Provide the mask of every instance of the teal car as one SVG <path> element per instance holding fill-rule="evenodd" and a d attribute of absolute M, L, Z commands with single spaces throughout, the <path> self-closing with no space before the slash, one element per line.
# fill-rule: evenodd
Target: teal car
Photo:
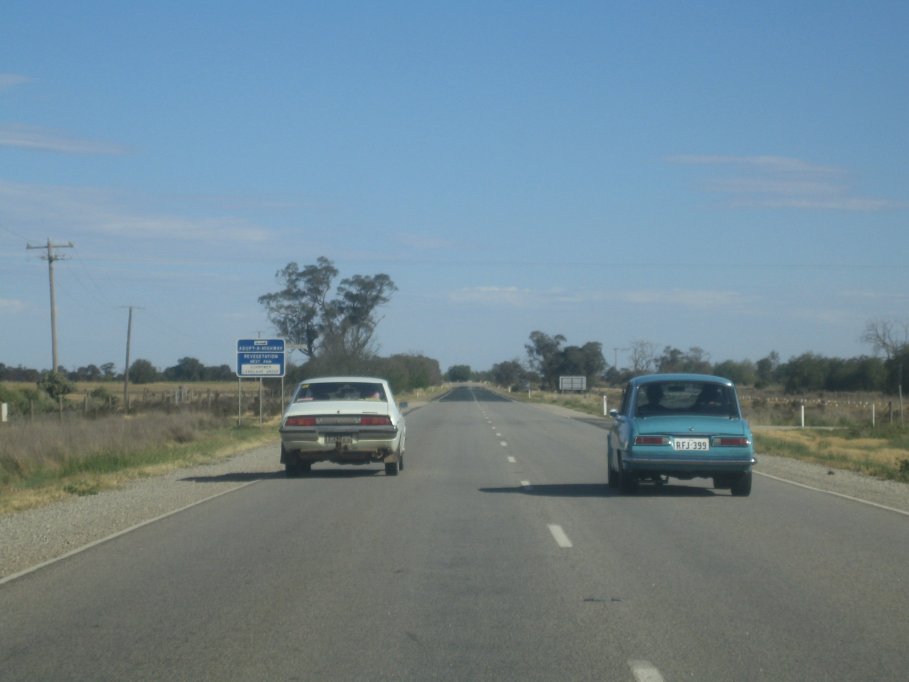
<path fill-rule="evenodd" d="M 752 468 L 755 462 L 752 431 L 742 415 L 734 383 L 722 377 L 698 374 L 654 374 L 633 378 L 625 387 L 621 408 L 609 411 L 613 421 L 608 437 L 608 485 L 625 493 L 635 492 L 640 481 L 652 481 L 661 486 L 670 477 L 682 479 L 705 478 L 712 479 L 714 488 L 731 490 L 731 495 L 744 496 L 750 495 L 752 484 Z"/>

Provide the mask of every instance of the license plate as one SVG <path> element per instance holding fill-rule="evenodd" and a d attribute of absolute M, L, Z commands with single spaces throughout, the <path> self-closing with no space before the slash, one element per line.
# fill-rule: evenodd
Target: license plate
<path fill-rule="evenodd" d="M 339 436 L 327 437 L 326 442 L 334 443 L 336 446 L 351 445 L 353 442 L 353 435 L 337 435 Z"/>
<path fill-rule="evenodd" d="M 710 448 L 708 438 L 675 438 L 673 441 L 673 449 L 679 451 L 708 451 Z"/>

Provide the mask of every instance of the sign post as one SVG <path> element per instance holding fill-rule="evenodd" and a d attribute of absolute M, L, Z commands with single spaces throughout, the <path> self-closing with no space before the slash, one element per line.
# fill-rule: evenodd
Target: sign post
<path fill-rule="evenodd" d="M 285 373 L 285 343 L 283 339 L 243 339 L 237 341 L 237 366 L 236 373 L 239 378 L 272 378 L 283 377 Z"/>
<path fill-rule="evenodd" d="M 239 339 L 237 343 L 237 359 L 236 374 L 240 385 L 243 378 L 256 378 L 260 380 L 260 423 L 262 419 L 262 402 L 261 379 L 266 378 L 283 378 L 285 374 L 285 339 Z M 240 422 L 242 411 L 242 391 L 238 389 L 238 425 Z"/>

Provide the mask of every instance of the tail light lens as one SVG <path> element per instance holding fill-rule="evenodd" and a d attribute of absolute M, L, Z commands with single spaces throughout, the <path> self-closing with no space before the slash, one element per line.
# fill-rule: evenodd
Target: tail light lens
<path fill-rule="evenodd" d="M 668 445 L 669 441 L 668 437 L 664 436 L 644 435 L 639 435 L 635 437 L 634 445 Z"/>
<path fill-rule="evenodd" d="M 726 436 L 722 437 L 716 437 L 714 440 L 714 445 L 720 447 L 747 447 L 750 443 L 748 439 L 744 437 L 731 437 Z"/>
<path fill-rule="evenodd" d="M 391 426 L 391 421 L 388 416 L 362 416 L 359 423 L 364 426 Z"/>
<path fill-rule="evenodd" d="M 300 416 L 290 416 L 285 421 L 285 426 L 307 427 L 316 426 L 316 417 Z"/>
<path fill-rule="evenodd" d="M 378 416 L 368 415 L 359 417 L 359 421 L 345 421 L 346 424 L 350 424 L 357 423 L 362 426 L 392 426 L 391 419 L 387 416 Z M 285 426 L 304 427 L 314 427 L 320 424 L 319 418 L 314 416 L 290 416 L 285 421 Z"/>

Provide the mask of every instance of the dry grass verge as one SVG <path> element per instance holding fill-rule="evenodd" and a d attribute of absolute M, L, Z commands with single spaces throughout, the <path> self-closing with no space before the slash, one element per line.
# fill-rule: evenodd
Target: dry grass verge
<path fill-rule="evenodd" d="M 273 425 L 263 428 L 256 426 L 236 427 L 235 421 L 192 413 L 177 414 L 152 414 L 126 418 L 113 416 L 93 420 L 79 419 L 51 420 L 33 424 L 8 425 L 0 430 L 0 514 L 38 506 L 71 495 L 89 495 L 120 485 L 131 479 L 159 474 L 178 467 L 211 461 L 276 438 Z"/>
<path fill-rule="evenodd" d="M 880 428 L 875 435 L 855 430 L 822 430 L 808 429 L 786 430 L 770 430 L 757 427 L 755 435 L 756 449 L 760 452 L 821 464 L 832 468 L 848 470 L 884 479 L 909 482 L 909 434 L 902 429 L 892 428 Z"/>

